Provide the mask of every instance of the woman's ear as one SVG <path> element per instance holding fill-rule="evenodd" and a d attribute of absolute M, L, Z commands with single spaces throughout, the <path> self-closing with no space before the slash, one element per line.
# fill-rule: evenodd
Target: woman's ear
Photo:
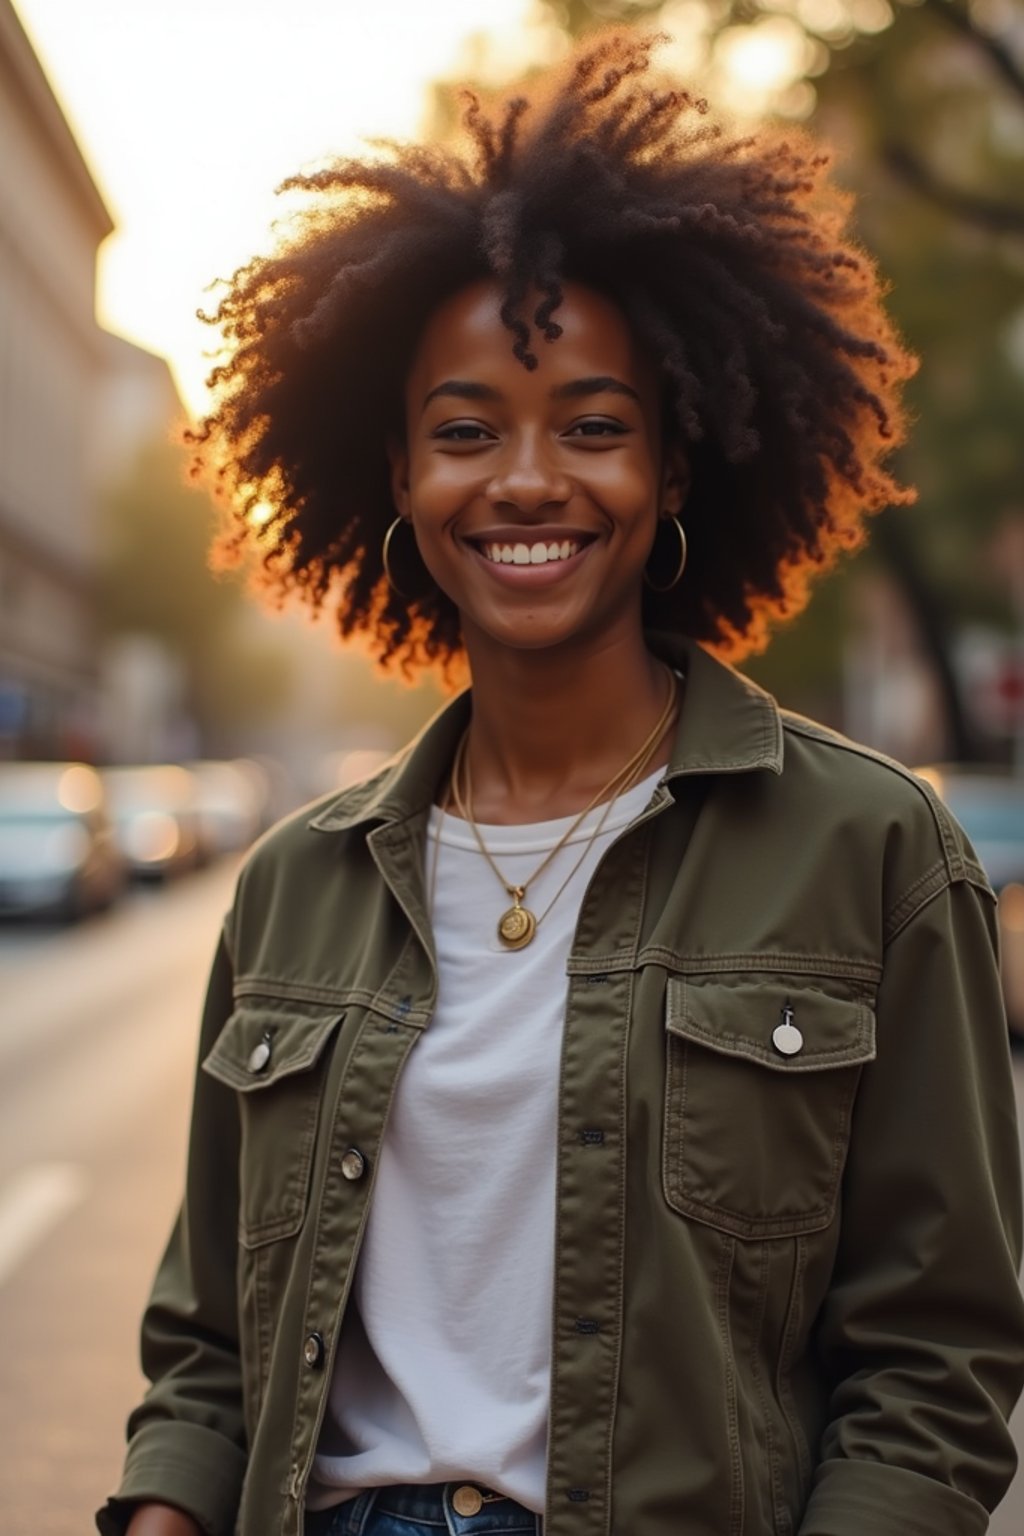
<path fill-rule="evenodd" d="M 661 495 L 659 501 L 659 514 L 666 517 L 675 517 L 680 514 L 688 496 L 691 480 L 689 460 L 681 444 L 670 442 L 666 444 L 662 476 Z"/>
<path fill-rule="evenodd" d="M 387 452 L 390 468 L 390 480 L 392 497 L 396 511 L 406 522 L 411 520 L 409 484 L 409 455 L 405 443 L 397 437 L 389 437 L 387 444 Z"/>

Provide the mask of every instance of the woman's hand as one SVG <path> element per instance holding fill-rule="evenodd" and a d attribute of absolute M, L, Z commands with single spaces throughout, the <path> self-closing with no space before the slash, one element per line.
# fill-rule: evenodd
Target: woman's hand
<path fill-rule="evenodd" d="M 147 1503 L 138 1505 L 133 1513 L 126 1531 L 126 1536 L 202 1536 L 201 1528 L 191 1517 L 175 1507 L 159 1503 Z"/>

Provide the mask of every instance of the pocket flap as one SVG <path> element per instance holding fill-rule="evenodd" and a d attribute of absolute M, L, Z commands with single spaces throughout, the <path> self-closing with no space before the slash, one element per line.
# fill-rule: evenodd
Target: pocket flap
<path fill-rule="evenodd" d="M 320 1007 L 302 1002 L 245 1001 L 228 1019 L 214 1046 L 202 1063 L 203 1070 L 216 1079 L 242 1093 L 258 1091 L 295 1074 L 307 1071 L 315 1065 L 343 1014 L 336 1008 Z"/>
<path fill-rule="evenodd" d="M 809 984 L 805 976 L 795 982 L 782 976 L 766 976 L 733 981 L 670 977 L 667 984 L 666 1027 L 671 1034 L 726 1056 L 743 1058 L 785 1074 L 817 1071 L 870 1061 L 875 1057 L 875 1014 L 867 1000 L 834 995 Z"/>

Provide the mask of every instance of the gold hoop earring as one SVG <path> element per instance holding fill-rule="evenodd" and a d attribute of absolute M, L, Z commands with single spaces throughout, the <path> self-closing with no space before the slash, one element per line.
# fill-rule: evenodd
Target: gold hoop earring
<path fill-rule="evenodd" d="M 394 535 L 399 526 L 406 520 L 397 515 L 385 533 L 382 548 L 382 561 L 384 572 L 388 585 L 394 593 L 406 601 L 415 601 L 411 594 L 404 591 L 394 580 L 391 572 L 389 560 L 391 543 Z"/>
<path fill-rule="evenodd" d="M 686 566 L 688 550 L 685 531 L 678 514 L 660 521 L 665 522 L 671 522 L 675 527 L 678 535 L 680 547 L 678 565 L 672 578 L 668 583 L 659 585 L 650 580 L 646 567 L 643 574 L 644 583 L 655 593 L 665 593 L 671 590 L 678 584 L 682 577 Z"/>

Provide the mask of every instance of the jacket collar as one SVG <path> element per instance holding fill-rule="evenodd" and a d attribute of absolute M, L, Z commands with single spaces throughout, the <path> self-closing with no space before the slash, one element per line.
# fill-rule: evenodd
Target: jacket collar
<path fill-rule="evenodd" d="M 780 774 L 783 762 L 783 734 L 780 713 L 772 696 L 691 640 L 660 634 L 649 636 L 652 650 L 687 678 L 684 701 L 665 780 L 692 774 L 728 774 L 764 769 Z M 368 823 L 397 823 L 427 811 L 450 764 L 457 744 L 470 719 L 470 690 L 466 690 L 434 716 L 409 746 L 371 778 L 331 798 L 307 824 L 318 831 L 340 831 Z"/>

